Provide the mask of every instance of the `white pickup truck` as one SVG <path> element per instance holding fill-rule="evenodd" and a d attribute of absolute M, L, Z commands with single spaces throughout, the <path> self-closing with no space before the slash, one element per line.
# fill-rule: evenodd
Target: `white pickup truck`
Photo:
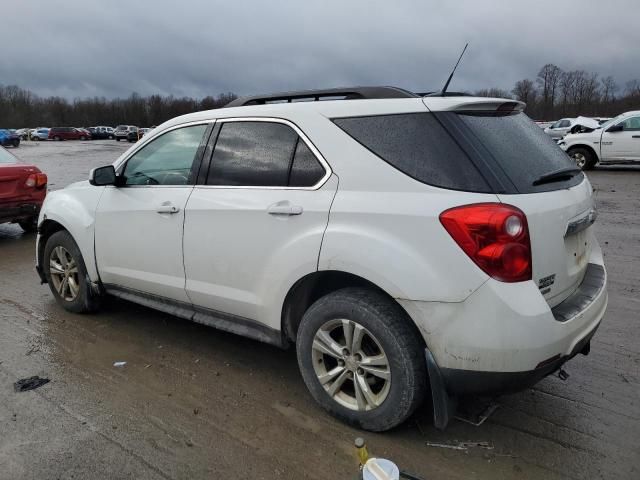
<path fill-rule="evenodd" d="M 640 162 L 640 111 L 631 111 L 622 114 L 612 119 L 590 132 L 584 133 L 568 134 L 559 142 L 559 146 L 573 158 L 578 166 L 585 170 L 591 169 L 597 164 L 619 164 Z"/>

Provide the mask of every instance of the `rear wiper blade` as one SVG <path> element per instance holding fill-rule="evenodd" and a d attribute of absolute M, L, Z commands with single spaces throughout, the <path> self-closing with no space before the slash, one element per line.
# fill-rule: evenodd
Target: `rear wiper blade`
<path fill-rule="evenodd" d="M 562 180 L 569 179 L 582 171 L 579 167 L 566 167 L 542 175 L 533 181 L 532 185 L 535 186 Z"/>

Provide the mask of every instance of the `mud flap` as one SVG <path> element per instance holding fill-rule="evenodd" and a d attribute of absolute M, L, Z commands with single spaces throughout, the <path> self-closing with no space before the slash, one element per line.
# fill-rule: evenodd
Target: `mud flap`
<path fill-rule="evenodd" d="M 449 395 L 439 368 L 430 350 L 427 348 L 425 352 L 426 361 L 432 397 L 434 420 L 434 426 L 439 430 L 444 430 L 447 426 L 451 418 L 454 417 L 457 405 L 457 399 Z"/>

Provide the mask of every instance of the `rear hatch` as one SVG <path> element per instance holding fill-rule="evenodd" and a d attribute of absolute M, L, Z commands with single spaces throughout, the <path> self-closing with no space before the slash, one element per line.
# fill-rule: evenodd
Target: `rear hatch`
<path fill-rule="evenodd" d="M 6 207 L 10 205 L 17 204 L 24 200 L 29 198 L 29 193 L 25 190 L 24 186 L 27 179 L 32 173 L 37 173 L 39 170 L 32 166 L 20 164 L 16 158 L 5 150 L 0 147 L 0 205 Z"/>
<path fill-rule="evenodd" d="M 592 247 L 592 225 L 595 215 L 591 186 L 582 172 L 576 170 L 575 164 L 542 130 L 521 111 L 523 104 L 504 100 L 461 99 L 457 105 L 452 99 L 424 98 L 425 104 L 458 141 L 501 201 L 519 208 L 525 213 L 529 228 L 532 256 L 532 278 L 551 307 L 557 305 L 577 289 L 585 274 Z"/>

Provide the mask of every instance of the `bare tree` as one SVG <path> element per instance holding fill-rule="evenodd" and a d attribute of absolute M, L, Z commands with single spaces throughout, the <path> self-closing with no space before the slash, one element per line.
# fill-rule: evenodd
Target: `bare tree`
<path fill-rule="evenodd" d="M 484 89 L 478 90 L 474 92 L 474 95 L 482 97 L 503 98 L 512 98 L 511 94 L 505 90 L 493 87 L 494 88 Z"/>
<path fill-rule="evenodd" d="M 625 88 L 626 86 L 625 91 L 626 95 L 633 97 L 637 97 L 640 96 L 640 80 L 636 79 L 627 82 Z"/>
<path fill-rule="evenodd" d="M 553 109 L 555 105 L 557 94 L 562 73 L 562 70 L 557 66 L 553 64 L 545 64 L 538 73 L 537 81 L 541 88 L 541 92 L 544 109 L 545 114 L 550 113 Z"/>
<path fill-rule="evenodd" d="M 535 105 L 537 98 L 537 91 L 534 82 L 529 79 L 523 79 L 518 81 L 517 81 L 513 89 L 512 88 L 512 93 L 516 99 L 521 101 L 529 105 Z"/>
<path fill-rule="evenodd" d="M 618 89 L 618 87 L 613 76 L 610 75 L 601 79 L 601 84 L 602 102 L 607 103 L 615 99 L 615 94 Z"/>

